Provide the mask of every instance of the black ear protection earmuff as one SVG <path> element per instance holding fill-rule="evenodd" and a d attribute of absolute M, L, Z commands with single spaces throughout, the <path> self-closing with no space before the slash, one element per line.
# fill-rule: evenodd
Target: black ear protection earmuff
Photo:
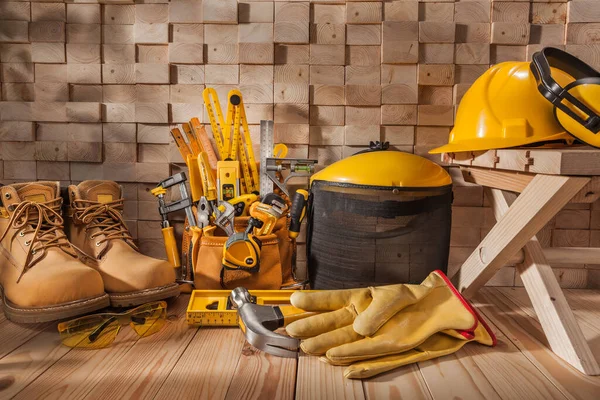
<path fill-rule="evenodd" d="M 555 116 L 564 129 L 580 140 L 595 147 L 600 147 L 600 73 L 584 62 L 572 55 L 557 48 L 547 47 L 533 55 L 533 59 L 530 65 L 531 70 L 537 82 L 539 92 L 554 105 Z M 565 72 L 576 80 L 563 87 L 552 77 L 551 67 Z"/>

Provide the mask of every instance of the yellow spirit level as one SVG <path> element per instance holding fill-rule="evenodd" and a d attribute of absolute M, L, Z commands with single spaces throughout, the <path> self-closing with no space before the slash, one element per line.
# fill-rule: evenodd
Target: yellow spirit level
<path fill-rule="evenodd" d="M 186 316 L 187 324 L 195 326 L 238 326 L 238 316 L 229 297 L 232 292 L 229 290 L 194 290 L 191 295 L 188 305 Z M 296 291 L 290 290 L 250 290 L 253 302 L 260 305 L 289 305 L 291 295 Z"/>
<path fill-rule="evenodd" d="M 227 201 L 239 196 L 240 196 L 240 183 L 239 162 L 235 161 L 218 161 L 217 166 L 217 183 L 218 197 L 220 200 Z"/>

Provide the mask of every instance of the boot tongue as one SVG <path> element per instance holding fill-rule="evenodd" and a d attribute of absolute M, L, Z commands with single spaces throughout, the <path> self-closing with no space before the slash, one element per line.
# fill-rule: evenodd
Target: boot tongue
<path fill-rule="evenodd" d="M 23 201 L 27 200 L 40 203 L 49 201 L 60 197 L 60 192 L 58 184 L 55 182 L 35 182 L 23 185 L 21 184 L 12 185 L 16 190 L 20 200 Z"/>
<path fill-rule="evenodd" d="M 121 198 L 121 188 L 117 183 L 109 181 L 87 181 L 82 183 L 78 186 L 81 198 L 83 200 L 105 203 L 111 202 Z"/>

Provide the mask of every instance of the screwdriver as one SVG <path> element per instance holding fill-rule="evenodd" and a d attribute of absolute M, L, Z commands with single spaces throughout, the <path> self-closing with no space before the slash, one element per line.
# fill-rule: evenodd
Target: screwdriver
<path fill-rule="evenodd" d="M 293 198 L 292 205 L 290 211 L 291 218 L 289 230 L 289 237 L 292 239 L 296 239 L 299 234 L 302 222 L 304 220 L 306 212 L 306 207 L 308 200 L 309 195 L 307 191 L 303 189 L 298 189 L 295 193 Z"/>

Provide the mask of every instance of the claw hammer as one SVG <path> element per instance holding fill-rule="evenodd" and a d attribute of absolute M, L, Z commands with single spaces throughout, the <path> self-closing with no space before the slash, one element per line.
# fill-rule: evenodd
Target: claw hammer
<path fill-rule="evenodd" d="M 238 287 L 232 291 L 230 298 L 238 309 L 239 324 L 247 341 L 256 348 L 270 354 L 281 357 L 293 358 L 297 357 L 301 340 L 272 332 L 277 329 L 297 320 L 316 314 L 315 312 L 308 312 L 290 305 L 272 306 L 254 304 L 251 296 L 247 289 L 242 287 Z"/>

